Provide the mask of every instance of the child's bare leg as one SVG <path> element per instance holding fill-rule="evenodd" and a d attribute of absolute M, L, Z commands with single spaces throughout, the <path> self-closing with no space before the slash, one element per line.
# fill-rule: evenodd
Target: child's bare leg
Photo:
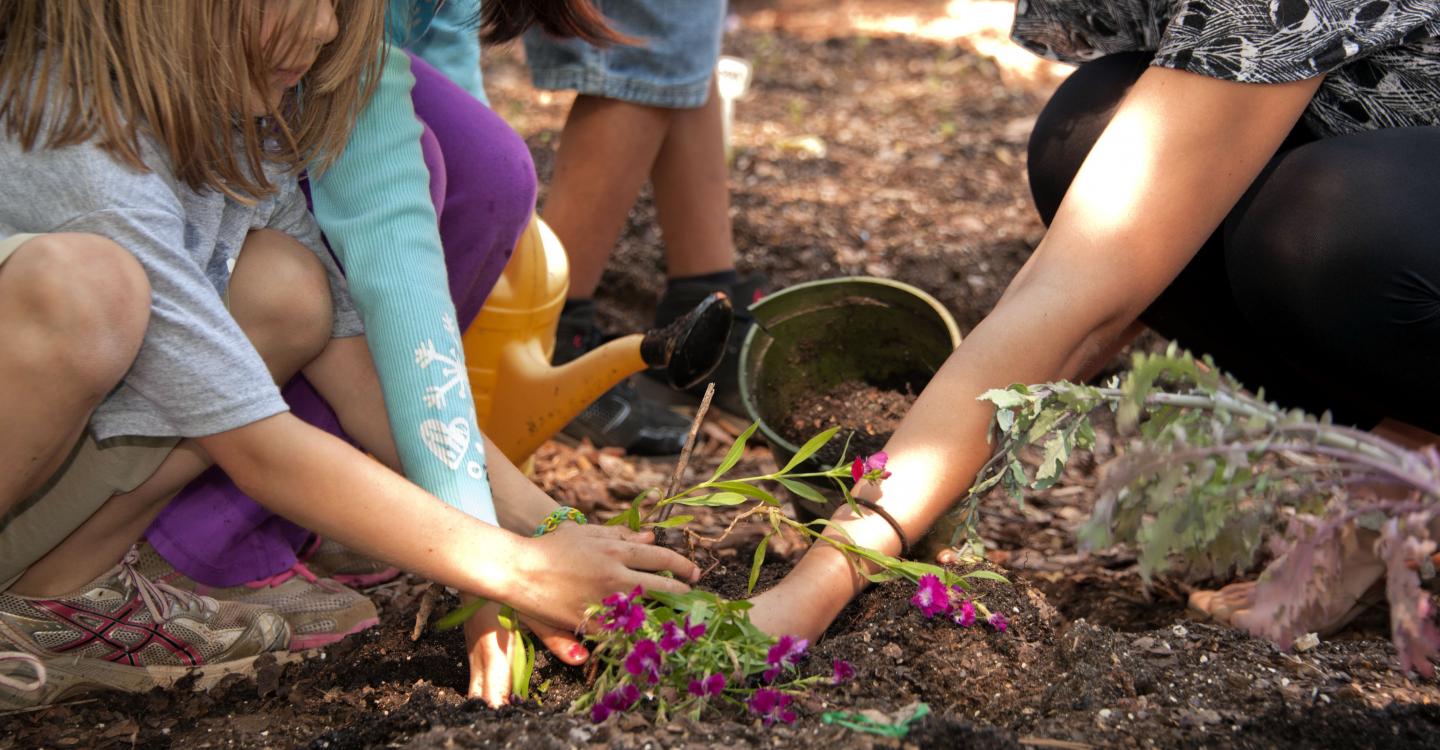
<path fill-rule="evenodd" d="M 230 281 L 229 304 L 233 315 L 279 383 L 287 381 L 306 363 L 315 358 L 330 340 L 331 309 L 326 272 L 312 253 L 290 237 L 270 230 L 252 232 L 242 249 Z M 86 584 L 115 564 L 175 494 L 212 464 L 211 458 L 192 440 L 182 441 L 148 480 L 132 491 L 112 498 L 66 540 L 30 568 L 11 590 L 26 596 L 58 596 Z"/>
<path fill-rule="evenodd" d="M 725 161 L 721 101 L 716 85 L 712 79 L 708 101 L 702 107 L 673 111 L 667 131 L 651 172 L 657 216 L 663 233 L 667 274 L 674 279 L 733 270 L 735 265 L 730 216 L 729 171 Z"/>
<path fill-rule="evenodd" d="M 561 136 L 549 193 L 541 214 L 565 246 L 570 266 L 570 298 L 592 298 L 626 220 L 669 129 L 673 111 L 582 94 L 575 99 Z"/>
<path fill-rule="evenodd" d="M 143 270 L 133 257 L 117 245 L 96 235 L 62 234 L 39 235 L 19 247 L 0 267 L 0 323 L 6 345 L 0 348 L 0 409 L 6 427 L 0 436 L 0 515 L 40 488 L 59 468 L 85 428 L 90 413 L 128 370 L 139 349 L 148 322 L 150 289 Z"/>

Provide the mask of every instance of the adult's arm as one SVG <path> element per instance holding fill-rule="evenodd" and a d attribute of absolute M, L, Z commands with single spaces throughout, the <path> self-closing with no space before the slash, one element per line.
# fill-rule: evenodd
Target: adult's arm
<path fill-rule="evenodd" d="M 879 501 L 915 540 L 968 489 L 992 450 L 985 439 L 994 407 L 976 400 L 986 389 L 1075 377 L 1086 370 L 1178 275 L 1271 158 L 1318 88 L 1320 78 L 1266 85 L 1236 83 L 1165 68 L 1150 68 L 1141 76 L 1082 165 L 1044 239 L 993 310 L 952 355 L 918 399 L 886 447 L 892 474 L 879 491 L 864 482 L 856 493 Z M 814 546 L 782 583 L 759 597 L 752 618 L 770 632 L 818 636 L 865 583 L 838 553 L 822 543 Z M 885 521 L 872 514 L 857 520 L 845 508 L 836 517 L 859 544 L 896 554 L 900 543 Z"/>

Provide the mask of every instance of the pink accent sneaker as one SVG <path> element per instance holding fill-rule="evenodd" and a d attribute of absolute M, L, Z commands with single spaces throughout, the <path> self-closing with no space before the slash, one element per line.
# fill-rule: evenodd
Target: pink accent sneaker
<path fill-rule="evenodd" d="M 298 563 L 290 569 L 268 578 L 232 587 L 216 588 L 191 580 L 176 570 L 149 545 L 144 543 L 141 548 L 139 567 L 148 575 L 177 588 L 209 596 L 219 600 L 266 606 L 277 612 L 289 625 L 290 634 L 289 648 L 296 651 L 324 647 L 379 624 L 378 613 L 373 603 L 365 595 L 331 579 L 318 577 L 304 563 Z"/>
<path fill-rule="evenodd" d="M 394 579 L 400 575 L 400 570 L 383 562 L 362 555 L 332 540 L 315 535 L 298 553 L 299 560 L 321 577 L 328 577 L 353 588 L 366 588 L 384 583 Z"/>
<path fill-rule="evenodd" d="M 29 659 L 6 656 L 0 662 L 0 710 L 47 704 L 96 690 L 147 691 L 155 687 L 167 687 L 190 675 L 197 675 L 196 688 L 208 688 L 230 673 L 250 671 L 254 659 L 269 652 L 282 657 L 290 636 L 285 620 L 270 607 L 220 601 L 149 580 L 135 568 L 140 553 L 132 548 L 121 563 L 74 594 L 55 598 L 32 598 L 0 591 L 0 651 L 25 653 Z M 37 660 L 40 668 L 28 685 L 18 681 Z"/>

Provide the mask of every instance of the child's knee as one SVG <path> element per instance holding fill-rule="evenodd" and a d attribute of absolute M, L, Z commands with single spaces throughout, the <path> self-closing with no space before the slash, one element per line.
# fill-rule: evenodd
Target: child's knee
<path fill-rule="evenodd" d="M 312 251 L 290 236 L 274 230 L 259 230 L 250 233 L 239 255 L 229 288 L 229 305 L 236 319 L 266 357 L 280 357 L 305 362 L 317 356 L 330 341 L 333 317 L 328 275 L 325 268 Z"/>
<path fill-rule="evenodd" d="M 17 320 L 4 322 L 7 332 L 14 335 L 10 354 L 33 361 L 47 372 L 62 371 L 70 381 L 92 390 L 109 391 L 129 369 L 141 345 L 148 324 L 151 292 L 144 270 L 132 254 L 106 238 L 77 232 L 40 235 L 23 244 L 4 265 L 4 293 Z"/>

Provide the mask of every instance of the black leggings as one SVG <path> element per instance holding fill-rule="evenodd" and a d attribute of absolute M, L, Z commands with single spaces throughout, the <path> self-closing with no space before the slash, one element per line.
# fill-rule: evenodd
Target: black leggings
<path fill-rule="evenodd" d="M 1181 274 L 1141 317 L 1146 324 L 1192 351 L 1208 354 L 1250 388 L 1264 388 L 1269 399 L 1314 413 L 1332 411 L 1337 422 L 1370 428 L 1385 416 L 1440 433 L 1440 127 L 1388 129 L 1323 139 L 1317 139 L 1301 124 Z M 1149 64 L 1149 53 L 1114 54 L 1083 65 L 1062 84 L 1039 116 L 1029 146 L 1029 175 L 1033 198 L 1048 226 L 1080 165 L 1129 88 Z"/>

